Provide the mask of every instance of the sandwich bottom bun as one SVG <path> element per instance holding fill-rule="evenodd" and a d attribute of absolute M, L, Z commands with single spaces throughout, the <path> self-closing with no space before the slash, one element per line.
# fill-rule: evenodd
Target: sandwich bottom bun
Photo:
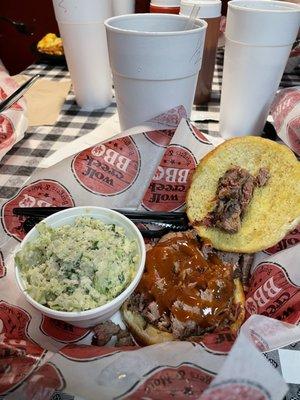
<path fill-rule="evenodd" d="M 231 279 L 230 304 L 230 311 L 226 311 L 229 318 L 224 319 L 221 312 L 220 317 L 216 317 L 216 326 L 209 326 L 205 328 L 196 329 L 200 333 L 196 333 L 194 328 L 189 334 L 178 337 L 172 329 L 176 326 L 173 324 L 166 329 L 161 327 L 156 323 L 152 323 L 150 319 L 142 313 L 149 309 L 149 304 L 155 303 L 155 298 L 150 298 L 143 312 L 140 308 L 140 299 L 144 292 L 143 285 L 138 287 L 128 300 L 123 305 L 121 309 L 122 316 L 125 323 L 137 342 L 142 345 L 148 345 L 177 340 L 195 340 L 196 337 L 200 337 L 207 333 L 218 329 L 218 323 L 221 329 L 228 329 L 235 334 L 245 320 L 245 298 L 243 288 L 240 279 L 235 277 L 233 266 L 226 263 L 218 259 L 218 262 L 222 269 L 229 267 L 232 273 L 224 275 L 226 280 Z M 163 272 L 168 264 L 164 264 L 167 257 L 167 249 L 171 248 L 172 254 L 175 266 L 177 252 L 182 254 L 182 248 L 176 247 L 178 242 L 184 242 L 185 248 L 185 256 L 188 264 L 194 256 L 199 268 L 201 280 L 201 274 L 205 274 L 205 268 L 211 268 L 216 267 L 216 259 L 212 256 L 207 257 L 202 263 L 201 259 L 202 253 L 199 243 L 199 250 L 200 258 L 195 253 L 195 248 L 191 250 L 186 248 L 190 239 L 192 246 L 199 242 L 194 231 L 166 234 L 153 248 L 158 245 L 167 246 L 160 249 L 166 257 L 156 258 L 155 265 L 162 265 Z M 189 286 L 185 278 L 179 282 L 179 297 L 183 287 L 188 288 Z M 150 274 L 149 257 L 146 262 L 146 268 L 144 274 Z M 209 296 L 213 296 L 209 284 L 207 281 L 207 286 L 208 291 L 203 291 Z M 177 275 L 184 276 L 184 269 L 180 269 L 180 272 L 176 272 Z M 162 275 L 159 275 L 158 280 L 153 284 L 159 287 L 158 283 Z M 193 308 L 193 312 L 202 312 L 200 307 L 197 309 Z M 160 273 L 160 267 L 156 268 L 155 276 Z M 168 319 L 172 319 L 171 313 L 168 311 Z M 222 279 L 224 278 L 216 276 L 215 279 Z M 189 274 L 194 274 L 190 269 Z M 177 262 L 183 263 L 182 259 Z M 158 293 L 154 288 L 154 293 Z M 206 298 L 204 293 L 202 298 Z M 202 275 L 203 276 L 212 276 L 210 275 Z"/>
<path fill-rule="evenodd" d="M 276 244 L 290 231 L 295 228 L 300 221 L 300 164 L 291 150 L 287 146 L 259 137 L 250 136 L 227 140 L 205 156 L 200 162 L 195 171 L 187 196 L 187 214 L 190 222 L 197 231 L 201 238 L 208 240 L 215 249 L 231 252 L 254 253 L 268 248 Z M 265 185 L 254 189 L 253 196 L 245 210 L 241 223 L 240 229 L 235 233 L 229 233 L 217 227 L 207 227 L 201 221 L 213 210 L 216 204 L 216 194 L 219 181 L 229 169 L 235 166 L 245 169 L 253 176 L 257 176 L 260 169 L 267 169 L 269 173 L 269 179 Z"/>
<path fill-rule="evenodd" d="M 137 312 L 130 309 L 130 300 L 127 300 L 123 305 L 121 310 L 124 321 L 130 331 L 137 342 L 143 345 L 151 345 L 160 343 L 165 342 L 174 341 L 175 339 L 171 333 L 159 330 L 158 328 L 151 324 L 147 322 L 145 318 Z"/>
<path fill-rule="evenodd" d="M 130 304 L 130 299 L 123 304 L 121 311 L 124 322 L 135 339 L 137 343 L 145 346 L 178 340 L 172 333 L 160 330 L 152 324 L 147 322 L 143 316 L 137 312 L 132 310 Z M 245 319 L 245 307 L 244 309 L 245 298 L 242 285 L 239 279 L 234 279 L 235 287 L 234 302 L 236 305 L 237 319 L 228 328 L 233 333 L 237 333 Z M 191 339 L 195 338 L 194 334 Z M 189 341 L 189 338 L 185 339 Z"/>

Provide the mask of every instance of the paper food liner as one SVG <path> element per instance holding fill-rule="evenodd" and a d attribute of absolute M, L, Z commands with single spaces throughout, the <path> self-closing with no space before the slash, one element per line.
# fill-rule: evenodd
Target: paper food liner
<path fill-rule="evenodd" d="M 15 282 L 13 256 L 25 234 L 23 227 L 25 218 L 13 215 L 13 207 L 30 207 L 95 205 L 99 206 L 168 211 L 184 208 L 185 195 L 193 171 L 198 161 L 213 148 L 212 139 L 204 134 L 182 117 L 182 108 L 178 107 L 156 119 L 168 125 L 170 129 L 159 130 L 122 137 L 92 146 L 50 168 L 41 170 L 33 175 L 15 197 L 2 204 L 1 211 L 0 244 L 0 330 L 1 334 L 0 393 L 6 399 L 70 399 L 74 398 L 95 399 L 223 399 L 281 399 L 287 391 L 287 387 L 281 376 L 260 352 L 266 352 L 272 358 L 272 350 L 300 341 L 300 329 L 297 325 L 300 319 L 300 272 L 299 268 L 300 246 L 300 230 L 296 229 L 277 245 L 263 253 L 258 253 L 252 271 L 246 300 L 247 318 L 238 337 L 227 331 L 215 332 L 204 336 L 199 343 L 175 342 L 141 348 L 135 347 L 119 348 L 106 346 L 98 347 L 91 345 L 92 329 L 78 328 L 44 316 L 25 301 Z M 116 322 L 123 324 L 118 312 L 112 319 Z"/>
<path fill-rule="evenodd" d="M 277 93 L 272 104 L 270 112 L 273 118 L 275 128 L 278 135 L 282 140 L 286 144 L 300 157 L 300 86 L 296 86 L 294 87 L 288 88 L 280 90 Z"/>
<path fill-rule="evenodd" d="M 292 73 L 297 66 L 299 66 L 300 62 L 300 44 L 298 43 L 292 50 L 290 54 L 290 56 L 287 62 L 287 64 L 285 68 L 285 73 Z"/>
<path fill-rule="evenodd" d="M 0 160 L 13 146 L 15 144 L 23 138 L 28 125 L 26 114 L 26 103 L 23 97 L 18 102 L 14 103 L 8 110 L 1 112 L 0 119 Z M 10 77 L 0 59 L 0 101 L 4 100 L 20 86 Z"/>

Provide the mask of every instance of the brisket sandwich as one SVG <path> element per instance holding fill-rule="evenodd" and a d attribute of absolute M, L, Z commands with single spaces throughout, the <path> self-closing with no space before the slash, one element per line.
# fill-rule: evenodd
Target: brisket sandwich
<path fill-rule="evenodd" d="M 200 162 L 193 176 L 187 199 L 187 215 L 194 229 L 186 232 L 168 234 L 147 251 L 145 271 L 136 290 L 124 304 L 122 310 L 124 320 L 136 339 L 141 343 L 147 345 L 173 340 L 189 340 L 215 330 L 229 329 L 236 333 L 245 319 L 244 294 L 240 277 L 245 285 L 244 275 L 249 273 L 254 253 L 272 246 L 279 241 L 300 222 L 300 166 L 295 156 L 287 147 L 259 137 L 244 137 L 228 140 L 206 155 Z M 236 260 L 243 260 L 244 267 L 239 269 Z"/>
<path fill-rule="evenodd" d="M 137 341 L 142 344 L 148 345 L 175 340 L 191 340 L 215 329 L 229 329 L 235 333 L 244 320 L 244 294 L 240 279 L 236 276 L 234 265 L 222 259 L 207 246 L 204 252 L 203 245 L 199 240 L 194 230 L 185 232 L 171 233 L 166 235 L 156 244 L 147 251 L 145 270 L 139 285 L 135 291 L 122 307 L 123 319 Z"/>

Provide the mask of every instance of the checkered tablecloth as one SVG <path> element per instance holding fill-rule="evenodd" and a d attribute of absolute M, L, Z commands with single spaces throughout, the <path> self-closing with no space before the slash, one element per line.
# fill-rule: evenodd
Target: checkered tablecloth
<path fill-rule="evenodd" d="M 37 167 L 42 158 L 47 156 L 58 149 L 66 143 L 71 141 L 89 132 L 113 115 L 117 110 L 115 101 L 105 109 L 90 111 L 82 111 L 76 104 L 74 95 L 71 91 L 63 106 L 58 119 L 55 125 L 51 126 L 29 127 L 23 140 L 19 142 L 9 151 L 0 164 L 0 201 L 12 197 L 20 188 Z M 193 110 L 192 116 L 192 120 L 197 122 L 198 127 L 205 133 L 216 135 L 218 134 L 218 123 L 209 121 L 214 120 L 219 121 L 219 114 L 221 87 L 222 80 L 223 50 L 219 49 L 217 55 L 212 91 L 211 101 L 206 105 Z M 43 64 L 34 64 L 28 68 L 24 73 L 30 76 L 38 73 L 43 77 L 53 80 L 59 80 L 70 76 L 66 67 Z M 300 85 L 300 66 L 294 70 L 293 74 L 284 74 L 281 84 L 282 87 L 287 87 Z"/>

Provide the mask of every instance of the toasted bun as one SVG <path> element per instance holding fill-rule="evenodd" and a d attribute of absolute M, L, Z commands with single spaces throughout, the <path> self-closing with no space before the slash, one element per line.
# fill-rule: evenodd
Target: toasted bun
<path fill-rule="evenodd" d="M 269 140 L 258 137 L 248 136 L 249 137 L 236 138 L 228 140 L 206 155 L 200 162 L 194 174 L 187 196 L 187 214 L 190 221 L 202 238 L 209 240 L 214 248 L 225 251 L 231 252 L 254 253 L 272 246 L 277 243 L 300 222 L 300 165 L 292 151 L 288 147 Z M 231 234 L 216 228 L 209 228 L 196 222 L 202 220 L 214 207 L 218 181 L 231 166 L 240 166 L 256 177 L 260 168 L 264 167 L 269 170 L 270 178 L 265 186 L 255 188 L 253 197 L 245 212 L 240 229 L 237 233 Z"/>
<path fill-rule="evenodd" d="M 175 340 L 172 334 L 168 332 L 161 331 L 157 328 L 151 324 L 147 323 L 144 317 L 138 313 L 131 310 L 129 306 L 130 300 L 127 300 L 123 305 L 121 309 L 123 319 L 128 328 L 137 342 L 143 345 L 151 345 Z"/>
<path fill-rule="evenodd" d="M 132 310 L 130 306 L 130 297 L 123 305 L 121 309 L 122 316 L 125 323 L 137 342 L 143 345 L 150 345 L 177 340 L 171 333 L 159 330 L 157 327 L 147 322 L 143 316 L 137 312 Z M 245 317 L 245 298 L 243 288 L 240 280 L 235 277 L 234 282 L 235 287 L 234 294 L 234 302 L 236 309 L 236 319 L 229 327 L 232 332 L 237 332 L 244 321 Z M 164 235 L 159 242 L 162 242 L 174 237 L 180 238 L 187 235 L 192 238 L 196 237 L 196 232 L 192 230 L 187 232 L 174 232 Z"/>
<path fill-rule="evenodd" d="M 142 345 L 150 345 L 177 340 L 171 333 L 159 330 L 158 328 L 146 321 L 146 319 L 137 312 L 130 309 L 130 299 L 123 304 L 121 311 L 125 323 L 132 334 L 136 341 Z M 235 287 L 234 298 L 234 302 L 236 306 L 236 321 L 229 327 L 233 334 L 237 332 L 244 321 L 245 317 L 245 298 L 242 285 L 239 279 L 234 279 Z"/>

